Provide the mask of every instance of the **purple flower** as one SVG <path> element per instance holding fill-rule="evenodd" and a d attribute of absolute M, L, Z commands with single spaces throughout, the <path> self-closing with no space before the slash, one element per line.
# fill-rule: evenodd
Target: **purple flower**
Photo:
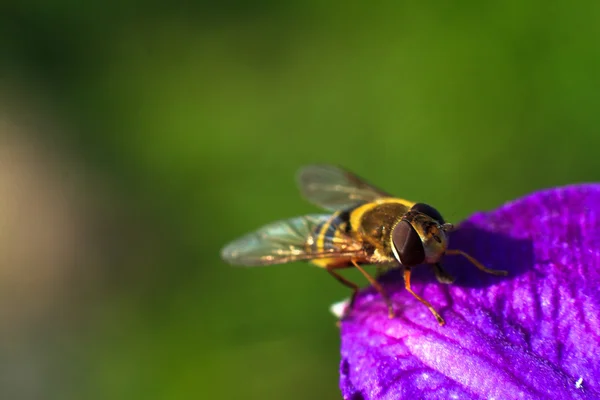
<path fill-rule="evenodd" d="M 358 298 L 353 311 L 341 325 L 341 348 L 340 385 L 344 399 L 600 399 L 600 186 L 591 184 L 565 187 L 536 193 L 508 204 L 492 212 L 475 214 L 461 224 L 460 229 L 452 234 L 450 246 L 468 252 L 490 268 L 509 270 L 509 277 L 491 276 L 478 270 L 462 257 L 446 256 L 443 261 L 447 270 L 458 278 L 454 284 L 446 285 L 436 282 L 430 268 L 424 266 L 414 269 L 412 288 L 431 302 L 447 322 L 442 328 L 428 310 L 405 290 L 401 274 L 391 272 L 380 280 L 393 299 L 397 317 L 389 320 L 384 302 L 373 288 L 366 289 Z"/>

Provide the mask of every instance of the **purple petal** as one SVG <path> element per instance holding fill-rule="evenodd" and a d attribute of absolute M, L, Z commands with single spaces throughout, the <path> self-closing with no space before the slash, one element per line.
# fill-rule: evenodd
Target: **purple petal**
<path fill-rule="evenodd" d="M 412 288 L 430 301 L 446 320 L 446 326 L 440 327 L 430 312 L 404 289 L 402 276 L 397 272 L 387 275 L 383 282 L 395 305 L 397 318 L 389 320 L 382 298 L 370 287 L 360 295 L 352 313 L 342 324 L 340 383 L 344 399 L 466 399 L 598 399 L 600 393 L 600 185 L 579 185 L 539 192 L 506 205 L 492 212 L 472 215 L 451 238 L 451 247 L 466 251 L 490 268 L 509 270 L 509 277 L 497 277 L 482 273 L 460 256 L 445 256 L 444 267 L 458 279 L 451 286 L 437 283 L 430 268 L 418 267 L 413 275 Z"/>

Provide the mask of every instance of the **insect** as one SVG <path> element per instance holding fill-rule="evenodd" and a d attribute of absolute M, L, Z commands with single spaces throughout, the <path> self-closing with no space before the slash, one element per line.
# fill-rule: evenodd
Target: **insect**
<path fill-rule="evenodd" d="M 329 165 L 309 165 L 299 171 L 297 178 L 301 193 L 312 203 L 330 212 L 329 214 L 311 214 L 271 223 L 232 242 L 223 248 L 221 257 L 232 265 L 255 266 L 282 264 L 298 261 L 307 261 L 325 270 L 341 283 L 353 290 L 345 315 L 351 311 L 360 287 L 339 274 L 337 270 L 353 267 L 359 270 L 381 295 L 387 305 L 389 318 L 395 317 L 392 302 L 383 287 L 364 269 L 362 265 L 375 265 L 381 268 L 403 268 L 405 289 L 429 309 L 441 326 L 446 322 L 430 303 L 411 289 L 411 269 L 422 264 L 431 264 L 438 282 L 449 284 L 455 279 L 444 270 L 440 262 L 444 255 L 459 255 L 464 257 L 480 270 L 493 275 L 506 276 L 506 271 L 488 269 L 470 255 L 460 250 L 448 249 L 449 234 L 455 227 L 445 221 L 441 214 L 432 206 L 395 197 L 371 185 L 356 175 L 344 169 Z"/>

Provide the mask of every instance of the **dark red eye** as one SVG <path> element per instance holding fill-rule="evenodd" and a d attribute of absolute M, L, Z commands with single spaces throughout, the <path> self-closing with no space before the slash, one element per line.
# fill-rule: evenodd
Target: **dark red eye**
<path fill-rule="evenodd" d="M 427 215 L 437 221 L 441 224 L 444 224 L 445 222 L 443 218 L 439 212 L 434 208 L 424 203 L 416 203 L 411 209 L 411 211 L 416 211 Z"/>
<path fill-rule="evenodd" d="M 405 266 L 415 266 L 421 264 L 425 259 L 425 252 L 422 241 L 416 231 L 409 222 L 402 220 L 394 228 L 392 234 L 392 243 L 400 259 L 400 262 Z"/>

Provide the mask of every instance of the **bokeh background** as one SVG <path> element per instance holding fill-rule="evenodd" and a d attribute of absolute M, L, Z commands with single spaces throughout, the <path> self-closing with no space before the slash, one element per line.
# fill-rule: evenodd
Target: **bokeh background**
<path fill-rule="evenodd" d="M 338 399 L 338 333 L 328 305 L 349 295 L 347 290 L 322 271 L 302 264 L 256 269 L 233 269 L 219 260 L 219 249 L 228 241 L 271 220 L 317 211 L 298 195 L 293 176 L 300 165 L 315 162 L 342 164 L 397 195 L 434 204 L 453 222 L 540 188 L 600 179 L 600 47 L 600 3 L 529 1 L 398 2 L 242 1 L 69 1 L 7 0 L 0 5 L 0 399 Z M 351 270 L 347 276 L 365 282 Z"/>

